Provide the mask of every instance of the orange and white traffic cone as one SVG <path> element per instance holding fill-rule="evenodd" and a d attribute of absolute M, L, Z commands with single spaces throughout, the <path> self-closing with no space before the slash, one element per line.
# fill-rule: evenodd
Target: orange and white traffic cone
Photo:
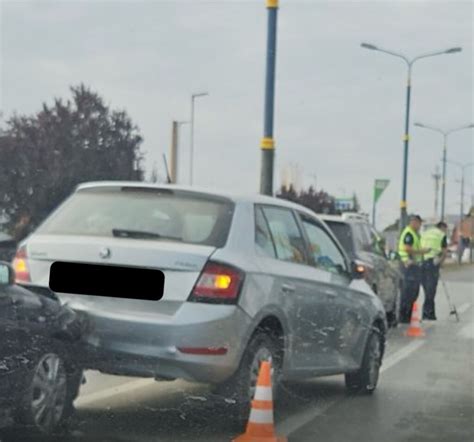
<path fill-rule="evenodd" d="M 276 436 L 275 432 L 273 414 L 273 401 L 271 379 L 271 363 L 264 360 L 261 364 L 254 399 L 252 403 L 249 419 L 245 433 L 237 437 L 233 442 L 287 442 L 287 438 L 282 436 Z"/>
<path fill-rule="evenodd" d="M 408 328 L 405 332 L 405 336 L 412 337 L 424 337 L 425 333 L 421 327 L 420 320 L 417 303 L 415 302 L 413 306 L 412 314 L 410 324 Z"/>

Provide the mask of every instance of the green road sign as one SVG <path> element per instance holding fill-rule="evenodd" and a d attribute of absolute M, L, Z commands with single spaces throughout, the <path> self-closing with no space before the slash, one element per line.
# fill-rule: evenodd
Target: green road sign
<path fill-rule="evenodd" d="M 374 201 L 377 202 L 380 197 L 389 184 L 390 181 L 386 179 L 377 179 L 375 180 L 374 191 Z"/>

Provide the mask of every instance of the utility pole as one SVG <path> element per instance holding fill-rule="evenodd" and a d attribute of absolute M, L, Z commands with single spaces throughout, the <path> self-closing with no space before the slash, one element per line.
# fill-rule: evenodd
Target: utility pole
<path fill-rule="evenodd" d="M 273 192 L 274 154 L 274 140 L 273 136 L 274 116 L 275 77 L 276 55 L 277 26 L 278 0 L 266 0 L 266 6 L 268 10 L 267 45 L 266 74 L 265 101 L 264 124 L 264 135 L 261 141 L 262 158 L 260 190 L 261 194 L 272 196 Z"/>
<path fill-rule="evenodd" d="M 179 154 L 180 150 L 179 145 L 179 135 L 181 126 L 190 123 L 190 121 L 173 121 L 172 126 L 172 137 L 170 155 L 170 175 L 171 183 L 175 184 L 178 183 L 178 174 Z"/>
<path fill-rule="evenodd" d="M 460 183 L 461 184 L 460 189 L 460 221 L 461 223 L 464 216 L 464 208 L 465 186 L 465 175 L 466 169 L 474 165 L 474 163 L 463 164 L 456 161 L 445 160 L 448 162 L 459 167 L 461 171 L 461 179 L 455 181 Z"/>
<path fill-rule="evenodd" d="M 435 189 L 434 208 L 434 214 L 435 220 L 438 216 L 438 209 L 439 189 L 439 184 L 441 177 L 438 166 L 436 166 L 436 169 L 434 174 L 432 174 L 432 178 L 434 179 L 435 183 Z"/>
<path fill-rule="evenodd" d="M 441 193 L 442 194 L 441 205 L 441 220 L 444 221 L 445 220 L 446 190 L 446 163 L 448 162 L 447 157 L 447 142 L 448 136 L 454 132 L 467 129 L 474 129 L 474 122 L 467 125 L 452 129 L 447 131 L 442 129 L 420 123 L 415 123 L 415 126 L 423 128 L 437 132 L 443 135 L 443 154 L 442 161 L 443 165 Z"/>
<path fill-rule="evenodd" d="M 178 137 L 178 122 L 173 120 L 172 125 L 172 138 L 170 154 L 170 183 L 176 184 L 177 180 L 177 159 Z"/>

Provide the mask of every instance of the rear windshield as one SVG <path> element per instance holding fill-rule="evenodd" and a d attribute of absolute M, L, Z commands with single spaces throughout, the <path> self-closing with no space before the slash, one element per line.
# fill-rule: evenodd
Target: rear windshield
<path fill-rule="evenodd" d="M 99 236 L 103 237 L 118 236 L 138 238 L 160 239 L 220 247 L 226 243 L 234 207 L 232 201 L 190 192 L 166 191 L 130 188 L 123 190 L 83 190 L 76 193 L 38 229 L 38 233 L 45 234 Z M 141 231 L 146 235 L 140 236 Z"/>
<path fill-rule="evenodd" d="M 355 253 L 351 229 L 350 225 L 346 224 L 346 223 L 330 221 L 326 221 L 326 223 L 332 231 L 343 247 L 346 251 L 348 253 L 352 255 Z"/>

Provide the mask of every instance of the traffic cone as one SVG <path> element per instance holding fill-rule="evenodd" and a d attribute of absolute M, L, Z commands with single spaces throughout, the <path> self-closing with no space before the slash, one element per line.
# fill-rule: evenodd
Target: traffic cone
<path fill-rule="evenodd" d="M 412 337 L 421 337 L 425 336 L 425 334 L 422 328 L 421 329 L 420 318 L 418 312 L 418 307 L 416 301 L 413 305 L 413 307 L 412 314 L 410 324 L 408 328 L 405 332 L 405 336 Z"/>
<path fill-rule="evenodd" d="M 256 388 L 254 400 L 252 401 L 249 419 L 245 433 L 237 437 L 233 442 L 287 442 L 287 438 L 282 436 L 276 436 L 275 432 L 273 414 L 273 403 L 271 379 L 271 363 L 264 360 L 261 364 Z"/>

